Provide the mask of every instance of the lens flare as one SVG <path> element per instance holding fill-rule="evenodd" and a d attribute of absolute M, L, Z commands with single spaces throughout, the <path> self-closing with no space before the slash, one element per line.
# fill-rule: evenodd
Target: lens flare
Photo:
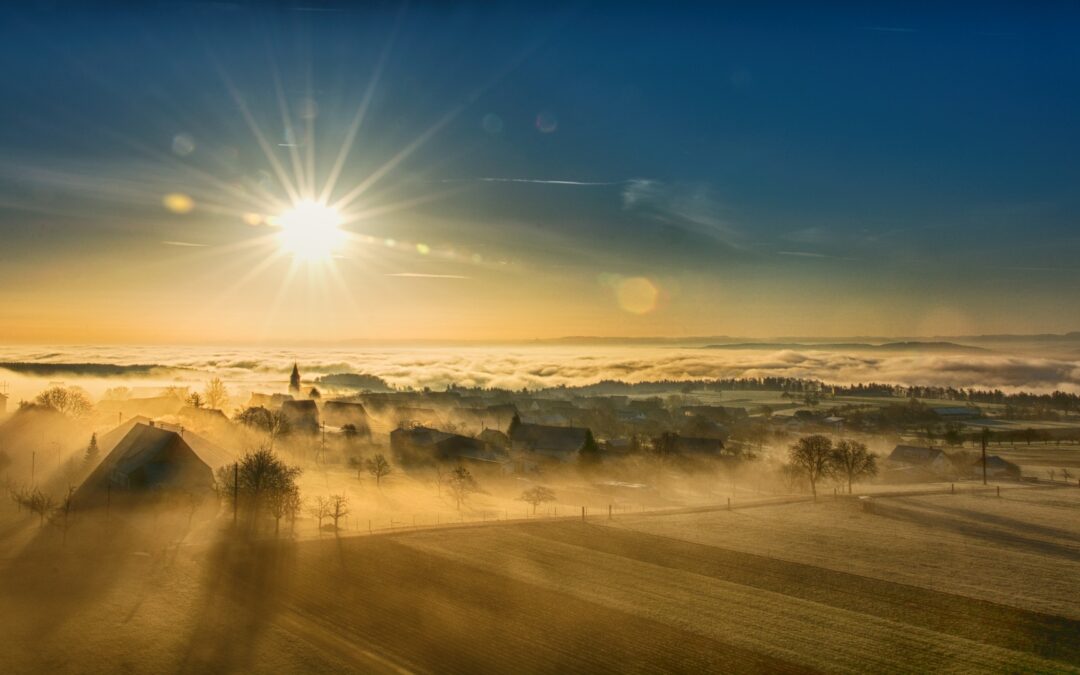
<path fill-rule="evenodd" d="M 656 308 L 659 298 L 659 291 L 655 284 L 649 279 L 644 277 L 631 277 L 620 280 L 615 289 L 617 302 L 624 311 L 634 314 L 647 314 Z"/>
<path fill-rule="evenodd" d="M 340 229 L 341 219 L 336 210 L 322 203 L 311 201 L 301 201 L 275 219 L 273 223 L 281 228 L 279 235 L 279 243 L 282 249 L 297 259 L 306 262 L 324 261 L 330 259 L 340 248 L 345 240 L 345 233 Z"/>

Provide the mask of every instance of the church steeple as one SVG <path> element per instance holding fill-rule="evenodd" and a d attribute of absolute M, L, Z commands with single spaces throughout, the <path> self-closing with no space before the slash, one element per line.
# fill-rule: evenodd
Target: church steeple
<path fill-rule="evenodd" d="M 294 362 L 294 366 L 290 378 L 289 392 L 295 395 L 300 393 L 300 375 L 297 363 Z"/>

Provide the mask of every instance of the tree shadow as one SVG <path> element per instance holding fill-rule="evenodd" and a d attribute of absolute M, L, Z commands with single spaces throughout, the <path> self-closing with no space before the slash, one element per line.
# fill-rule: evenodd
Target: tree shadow
<path fill-rule="evenodd" d="M 954 516 L 918 510 L 895 504 L 884 505 L 879 502 L 875 508 L 875 514 L 882 517 L 955 533 L 989 542 L 996 546 L 1005 546 L 1023 551 L 1056 557 L 1075 562 L 1078 555 L 1078 548 L 1023 536 Z"/>
<path fill-rule="evenodd" d="M 202 595 L 192 620 L 193 633 L 189 636 L 180 671 L 194 673 L 243 671 L 253 663 L 256 646 L 277 612 L 295 563 L 296 544 L 288 539 L 258 540 L 226 526 L 204 556 L 205 572 L 202 584 Z"/>

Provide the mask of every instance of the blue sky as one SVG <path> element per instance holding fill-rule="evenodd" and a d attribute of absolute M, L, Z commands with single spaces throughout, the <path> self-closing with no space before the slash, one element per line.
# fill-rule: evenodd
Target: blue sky
<path fill-rule="evenodd" d="M 406 318 L 419 312 L 451 323 L 447 336 L 540 337 L 555 334 L 922 334 L 1067 330 L 1077 327 L 1080 156 L 1080 13 L 1074 3 L 1006 4 L 941 10 L 933 6 L 781 3 L 487 6 L 436 3 L 355 7 L 345 3 L 279 3 L 271 11 L 243 3 L 171 3 L 149 8 L 114 3 L 53 11 L 5 9 L 0 18 L 0 83 L 10 104 L 0 107 L 0 259 L 10 275 L 34 279 L 33 289 L 4 290 L 21 339 L 68 335 L 91 322 L 84 339 L 110 339 L 111 327 L 133 320 L 106 299 L 143 300 L 132 286 L 146 271 L 116 271 L 133 257 L 168 276 L 191 276 L 189 292 L 203 297 L 218 285 L 205 270 L 256 233 L 234 216 L 221 186 L 249 182 L 285 199 L 285 189 L 241 113 L 241 99 L 281 164 L 291 171 L 288 145 L 314 150 L 317 184 L 326 176 L 376 72 L 380 74 L 335 195 L 380 173 L 359 202 L 384 213 L 346 227 L 375 241 L 420 242 L 438 256 L 391 247 L 342 273 L 363 323 L 335 325 L 338 336 L 416 337 L 423 328 Z M 255 295 L 279 297 L 281 317 L 310 297 L 311 288 L 277 289 L 283 273 L 270 266 Z M 619 297 L 621 279 L 647 279 L 658 295 L 647 311 L 628 312 Z M 75 261 L 102 268 L 72 300 L 55 272 Z M 163 213 L 161 195 L 178 192 L 195 197 L 193 213 Z M 286 330 L 278 314 L 259 317 L 262 333 Z M 181 289 L 161 287 L 170 302 L 199 305 Z M 508 332 L 506 314 L 544 316 Z M 285 130 L 274 77 L 296 129 Z M 375 282 L 395 285 L 374 299 L 361 292 Z M 67 321 L 73 301 L 90 318 Z M 310 111 L 315 133 L 309 140 L 301 118 Z M 198 244 L 190 252 L 162 241 Z"/>

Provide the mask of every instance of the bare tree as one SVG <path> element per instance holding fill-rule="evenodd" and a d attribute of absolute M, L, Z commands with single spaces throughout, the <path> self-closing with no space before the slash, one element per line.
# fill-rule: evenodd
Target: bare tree
<path fill-rule="evenodd" d="M 328 498 L 321 496 L 317 496 L 312 504 L 309 505 L 308 512 L 317 522 L 317 528 L 321 533 L 323 520 L 329 516 L 330 510 L 330 502 Z"/>
<path fill-rule="evenodd" d="M 365 468 L 376 480 L 379 487 L 382 478 L 390 474 L 393 470 L 383 454 L 379 453 L 365 461 Z"/>
<path fill-rule="evenodd" d="M 1056 470 L 1052 468 L 1047 471 L 1050 481 L 1053 482 L 1056 480 Z"/>
<path fill-rule="evenodd" d="M 1064 481 L 1068 482 L 1072 479 L 1072 475 L 1067 468 L 1062 468 L 1061 473 Z"/>
<path fill-rule="evenodd" d="M 541 504 L 546 502 L 555 501 L 556 497 L 553 491 L 546 487 L 542 486 L 536 486 L 527 490 L 523 491 L 518 500 L 523 501 L 532 505 L 534 514 L 536 513 L 537 507 Z"/>
<path fill-rule="evenodd" d="M 819 480 L 831 474 L 833 469 L 832 456 L 832 442 L 828 437 L 818 434 L 802 437 L 789 448 L 789 463 L 798 467 L 804 472 L 810 483 L 813 495 L 816 501 L 816 485 Z"/>
<path fill-rule="evenodd" d="M 281 437 L 288 435 L 291 430 L 291 425 L 286 415 L 281 410 L 271 413 L 267 430 L 270 441 L 270 447 L 272 450 L 276 440 Z"/>
<path fill-rule="evenodd" d="M 862 478 L 868 478 L 877 475 L 876 455 L 869 453 L 865 444 L 857 441 L 842 440 L 837 443 L 832 452 L 832 463 L 839 474 L 847 478 L 848 494 L 852 494 L 852 484 Z"/>
<path fill-rule="evenodd" d="M 214 377 L 206 383 L 203 394 L 208 408 L 222 410 L 229 404 L 230 396 L 227 388 L 219 377 Z"/>
<path fill-rule="evenodd" d="M 349 514 L 348 501 L 348 497 L 341 494 L 334 494 L 329 497 L 328 504 L 328 516 L 332 519 L 335 532 L 339 530 L 339 520 Z"/>
<path fill-rule="evenodd" d="M 246 426 L 263 431 L 269 436 L 269 449 L 273 449 L 274 443 L 277 438 L 287 435 L 292 428 L 286 415 L 280 411 L 273 412 L 261 406 L 256 406 L 247 408 L 238 414 L 235 419 Z"/>
<path fill-rule="evenodd" d="M 294 484 L 290 485 L 277 487 L 268 493 L 266 501 L 271 515 L 275 521 L 275 537 L 279 535 L 281 518 L 292 515 L 299 509 L 300 495 L 298 487 Z"/>
<path fill-rule="evenodd" d="M 458 511 L 471 494 L 479 492 L 479 487 L 471 473 L 467 468 L 459 466 L 451 470 L 447 483 L 456 501 Z"/>
<path fill-rule="evenodd" d="M 285 501 L 285 515 L 289 520 L 290 528 L 290 532 L 295 531 L 295 522 L 297 517 L 303 506 L 303 502 L 299 490 L 290 490 L 287 494 Z"/>
<path fill-rule="evenodd" d="M 49 407 L 63 414 L 78 418 L 86 417 L 91 411 L 93 406 L 88 396 L 81 388 L 73 387 L 53 386 L 39 393 L 35 399 L 37 404 Z"/>
<path fill-rule="evenodd" d="M 222 467 L 218 473 L 219 492 L 226 498 L 233 496 L 238 500 L 237 508 L 248 512 L 252 525 L 255 526 L 259 514 L 264 505 L 268 505 L 273 509 L 288 492 L 299 490 L 296 481 L 301 473 L 301 469 L 284 463 L 269 448 L 263 448 L 243 456 L 237 465 Z M 275 514 L 275 518 L 279 520 L 281 516 Z"/>
<path fill-rule="evenodd" d="M 43 527 L 46 519 L 53 511 L 56 506 L 52 496 L 36 488 L 25 488 L 12 491 L 12 497 L 16 504 L 39 516 L 39 526 Z"/>
<path fill-rule="evenodd" d="M 50 518 L 50 522 L 62 530 L 62 545 L 66 545 L 66 541 L 67 533 L 72 524 L 71 517 L 73 502 L 74 487 L 70 487 L 66 496 L 62 503 L 56 508 L 51 511 Z"/>
<path fill-rule="evenodd" d="M 193 392 L 187 396 L 185 400 L 185 403 L 190 406 L 197 409 L 201 409 L 204 405 L 204 401 L 201 395 L 197 392 Z"/>

